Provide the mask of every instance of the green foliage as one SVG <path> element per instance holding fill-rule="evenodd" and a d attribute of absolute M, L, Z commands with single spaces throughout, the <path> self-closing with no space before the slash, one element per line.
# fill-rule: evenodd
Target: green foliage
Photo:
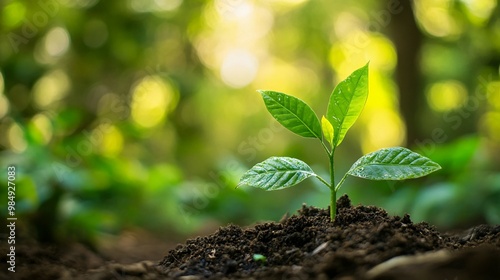
<path fill-rule="evenodd" d="M 441 168 L 438 164 L 408 149 L 401 147 L 395 147 L 393 148 L 381 149 L 375 152 L 365 155 L 355 162 L 348 172 L 349 175 L 372 180 L 401 180 L 421 177 L 438 170 Z"/>
<path fill-rule="evenodd" d="M 334 147 L 338 146 L 344 138 L 348 130 L 354 123 L 360 114 L 366 102 L 368 95 L 368 63 L 365 66 L 355 71 L 346 79 L 338 84 L 331 95 L 327 110 L 326 117 L 329 120 L 333 127 L 334 133 L 334 137 L 332 145 Z"/>
<path fill-rule="evenodd" d="M 286 128 L 299 135 L 319 139 L 330 159 L 330 171 L 331 179 L 329 183 L 314 172 L 307 164 L 300 160 L 287 157 L 272 157 L 254 166 L 242 176 L 238 185 L 246 185 L 267 190 L 278 190 L 294 186 L 309 177 L 316 177 L 331 190 L 330 210 L 331 220 L 335 219 L 336 211 L 335 206 L 337 192 L 348 175 L 374 180 L 402 180 L 424 176 L 441 168 L 438 164 L 423 156 L 404 148 L 400 147 L 381 149 L 359 158 L 335 187 L 334 166 L 334 155 L 336 147 L 342 142 L 348 130 L 360 115 L 368 96 L 368 63 L 366 65 L 353 72 L 348 78 L 338 84 L 331 95 L 327 111 L 327 116 L 322 118 L 321 124 L 312 109 L 305 103 L 299 99 L 282 93 L 271 91 L 259 91 L 262 95 L 266 106 L 271 115 Z M 332 145 L 330 150 L 324 143 L 324 138 Z"/>
<path fill-rule="evenodd" d="M 264 91 L 260 90 L 263 99 L 268 110 L 278 122 L 291 131 L 301 136 L 321 139 L 321 127 L 318 119 L 313 110 L 303 101 L 295 97 L 287 95 L 283 93 L 271 91 Z"/>
<path fill-rule="evenodd" d="M 304 162 L 295 158 L 285 157 L 272 157 L 256 165 L 242 176 L 239 184 L 249 185 L 249 186 L 261 188 L 265 190 L 277 190 L 287 188 L 295 185 L 307 178 L 313 176 L 317 176 L 309 166 Z"/>

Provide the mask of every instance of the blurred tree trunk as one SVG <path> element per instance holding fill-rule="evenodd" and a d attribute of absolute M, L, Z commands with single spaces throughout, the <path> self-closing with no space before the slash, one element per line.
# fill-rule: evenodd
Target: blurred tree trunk
<path fill-rule="evenodd" d="M 389 35 L 395 44 L 397 56 L 396 81 L 400 92 L 399 107 L 402 116 L 406 124 L 406 129 L 407 145 L 413 145 L 420 135 L 419 114 L 421 106 L 425 106 L 422 89 L 420 69 L 420 52 L 422 41 L 422 35 L 416 24 L 412 1 L 401 1 L 400 4 L 403 8 L 400 13 L 394 14 L 389 24 L 388 29 Z M 388 5 L 393 0 L 387 0 Z"/>

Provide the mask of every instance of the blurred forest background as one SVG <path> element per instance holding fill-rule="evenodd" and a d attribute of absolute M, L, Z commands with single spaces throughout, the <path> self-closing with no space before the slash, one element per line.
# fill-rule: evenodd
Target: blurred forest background
<path fill-rule="evenodd" d="M 370 96 L 363 113 L 338 150 L 336 164 L 337 172 L 345 172 L 360 155 L 384 147 L 405 146 L 422 153 L 443 166 L 442 170 L 422 179 L 399 182 L 373 182 L 349 177 L 340 193 L 348 193 L 353 202 L 383 207 L 392 214 L 410 213 L 414 221 L 425 220 L 442 228 L 456 228 L 482 223 L 500 223 L 500 6 L 496 0 L 421 0 L 412 2 L 393 0 L 380 1 L 366 0 L 353 2 L 298 0 L 213 0 L 209 1 L 153 0 L 102 1 L 94 0 L 65 1 L 61 0 L 18 1 L 2 1 L 0 16 L 0 90 L 1 216 L 7 215 L 7 166 L 16 165 L 16 215 L 28 233 L 43 241 L 77 240 L 92 243 L 104 235 L 114 235 L 128 229 L 141 228 L 165 238 L 193 234 L 207 225 L 232 223 L 246 225 L 265 220 L 278 220 L 287 211 L 293 214 L 303 204 L 328 207 L 329 190 L 314 180 L 308 180 L 293 188 L 277 192 L 266 192 L 246 187 L 234 188 L 245 170 L 272 155 L 297 157 L 308 163 L 320 174 L 327 172 L 327 159 L 318 143 L 297 136 L 281 127 L 267 112 L 257 89 L 281 91 L 301 98 L 323 115 L 333 86 L 370 60 Z"/>

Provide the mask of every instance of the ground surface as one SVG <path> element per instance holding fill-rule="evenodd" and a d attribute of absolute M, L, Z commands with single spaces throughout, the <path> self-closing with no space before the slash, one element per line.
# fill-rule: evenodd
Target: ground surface
<path fill-rule="evenodd" d="M 323 210 L 304 206 L 297 215 L 286 217 L 277 223 L 266 223 L 247 228 L 229 225 L 221 228 L 211 235 L 189 240 L 173 249 L 161 260 L 151 260 L 127 264 L 110 262 L 80 246 L 69 248 L 48 248 L 35 245 L 20 247 L 16 252 L 19 265 L 16 274 L 7 274 L 4 266 L 0 279 L 181 279 L 185 280 L 204 279 L 414 279 L 500 279 L 500 226 L 478 226 L 465 231 L 453 234 L 440 233 L 426 223 L 413 224 L 409 217 L 390 216 L 381 208 L 361 206 L 352 207 L 348 198 L 344 196 L 338 200 L 338 214 L 335 222 L 330 222 L 328 209 Z M 253 254 L 262 254 L 266 260 L 254 260 Z M 5 264 L 7 258 L 3 253 L 0 260 Z M 2 252 L 5 247 L 2 241 Z"/>

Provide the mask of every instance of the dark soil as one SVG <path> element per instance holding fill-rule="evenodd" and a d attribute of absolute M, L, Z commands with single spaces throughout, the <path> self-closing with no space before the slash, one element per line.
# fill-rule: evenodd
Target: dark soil
<path fill-rule="evenodd" d="M 186 280 L 203 279 L 409 279 L 500 279 L 500 226 L 481 225 L 459 233 L 450 234 L 440 233 L 426 223 L 413 224 L 408 215 L 402 217 L 390 216 L 382 209 L 370 206 L 360 206 L 352 207 L 346 195 L 338 200 L 338 214 L 334 223 L 330 221 L 329 210 L 303 206 L 298 215 L 283 218 L 279 223 L 266 223 L 247 228 L 231 225 L 221 228 L 212 235 L 192 239 L 170 251 L 161 261 L 146 261 L 126 265 L 114 263 L 104 264 L 104 260 L 90 257 L 83 253 L 71 258 L 55 257 L 48 253 L 37 256 L 26 256 L 30 263 L 20 267 L 14 278 L 4 279 L 182 279 Z M 254 260 L 253 254 L 262 254 L 266 260 Z M 5 263 L 5 253 L 1 261 Z"/>

